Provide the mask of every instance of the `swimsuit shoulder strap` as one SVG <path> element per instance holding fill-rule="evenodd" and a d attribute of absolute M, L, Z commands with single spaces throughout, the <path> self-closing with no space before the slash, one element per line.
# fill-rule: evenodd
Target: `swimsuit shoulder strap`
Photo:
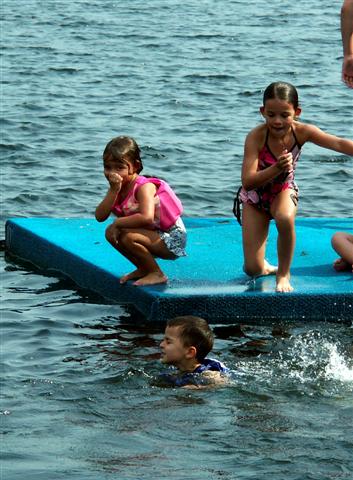
<path fill-rule="evenodd" d="M 267 127 L 266 132 L 265 142 L 264 147 L 265 145 L 268 149 L 268 142 L 269 134 L 269 130 Z"/>
<path fill-rule="evenodd" d="M 260 150 L 259 153 L 260 156 L 267 152 L 265 151 L 271 151 L 269 150 L 268 141 L 269 135 L 269 131 L 267 128 L 266 131 L 265 141 Z"/>
<path fill-rule="evenodd" d="M 293 126 L 291 126 L 291 130 L 294 138 L 295 140 L 295 145 L 297 145 L 299 149 L 300 149 L 302 145 L 299 142 L 295 133 Z"/>

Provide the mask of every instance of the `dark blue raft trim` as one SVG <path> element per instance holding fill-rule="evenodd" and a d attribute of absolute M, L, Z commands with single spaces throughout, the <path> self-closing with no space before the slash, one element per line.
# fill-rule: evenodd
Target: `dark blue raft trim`
<path fill-rule="evenodd" d="M 203 317 L 211 323 L 238 323 L 244 321 L 250 322 L 260 320 L 290 320 L 303 321 L 314 320 L 340 322 L 353 321 L 353 294 L 322 294 L 318 295 L 289 293 L 291 294 L 284 294 L 262 295 L 240 294 L 235 297 L 226 297 L 196 296 L 178 299 L 170 299 L 166 301 L 161 297 L 152 302 L 148 320 L 159 321 L 181 315 L 194 315 Z"/>

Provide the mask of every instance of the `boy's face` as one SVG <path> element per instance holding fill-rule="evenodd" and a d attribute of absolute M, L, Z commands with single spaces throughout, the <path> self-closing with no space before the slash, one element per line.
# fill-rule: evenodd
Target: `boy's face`
<path fill-rule="evenodd" d="M 166 327 L 164 338 L 160 344 L 161 350 L 162 348 L 161 361 L 162 363 L 169 364 L 173 365 L 177 367 L 181 365 L 184 361 L 190 358 L 190 347 L 185 347 L 181 341 L 180 332 L 180 327 Z"/>

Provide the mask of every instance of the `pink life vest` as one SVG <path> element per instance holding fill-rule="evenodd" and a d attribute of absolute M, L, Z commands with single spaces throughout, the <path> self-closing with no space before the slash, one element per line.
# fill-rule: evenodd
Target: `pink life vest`
<path fill-rule="evenodd" d="M 138 213 L 139 209 L 139 204 L 136 197 L 137 189 L 146 183 L 153 183 L 158 188 L 155 196 L 155 216 L 154 220 L 156 228 L 165 231 L 169 230 L 175 223 L 182 213 L 183 209 L 181 202 L 168 184 L 168 183 L 163 180 L 153 177 L 138 176 L 135 181 L 133 186 L 121 203 L 116 199 L 112 207 L 112 212 L 120 217 L 132 215 Z"/>

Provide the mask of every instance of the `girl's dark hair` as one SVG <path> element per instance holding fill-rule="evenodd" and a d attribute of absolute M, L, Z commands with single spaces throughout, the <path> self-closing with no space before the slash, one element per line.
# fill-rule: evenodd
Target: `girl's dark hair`
<path fill-rule="evenodd" d="M 207 321 L 202 318 L 194 316 L 180 316 L 172 319 L 167 322 L 167 327 L 180 327 L 180 337 L 182 342 L 185 347 L 190 347 L 192 346 L 196 348 L 196 357 L 198 361 L 202 361 L 212 349 L 214 340 L 214 335 L 207 322 Z"/>
<path fill-rule="evenodd" d="M 133 138 L 126 136 L 120 136 L 112 139 L 106 146 L 103 153 L 103 161 L 108 161 L 110 160 L 115 162 L 122 163 L 129 161 L 135 166 L 137 173 L 140 173 L 143 168 L 143 166 L 140 155 L 140 150 L 136 142 Z"/>
<path fill-rule="evenodd" d="M 299 105 L 298 93 L 296 89 L 292 84 L 284 82 L 272 82 L 265 90 L 263 96 L 263 105 L 265 105 L 266 101 L 272 99 L 276 99 L 283 100 L 293 105 L 294 109 L 297 109 Z"/>

